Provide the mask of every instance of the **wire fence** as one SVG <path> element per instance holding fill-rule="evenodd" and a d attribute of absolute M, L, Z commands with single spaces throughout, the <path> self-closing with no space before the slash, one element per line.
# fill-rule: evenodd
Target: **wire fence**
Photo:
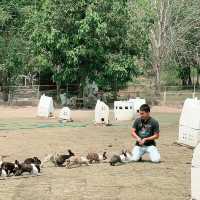
<path fill-rule="evenodd" d="M 147 102 L 151 105 L 159 105 L 180 106 L 183 104 L 186 98 L 193 98 L 195 97 L 200 98 L 200 88 L 196 87 L 169 86 L 162 86 L 161 91 L 159 96 L 154 95 L 153 89 L 145 85 L 131 85 L 127 89 L 121 90 L 117 93 L 117 100 L 127 100 L 131 98 L 137 98 L 135 97 L 145 98 Z M 52 96 L 56 100 L 57 91 L 55 85 L 33 85 L 29 86 L 9 86 L 8 90 L 7 99 L 4 93 L 0 92 L 0 104 L 17 105 L 37 105 L 40 97 L 43 93 L 48 96 Z M 79 85 L 66 85 L 66 87 L 60 89 L 60 100 L 56 105 L 71 105 L 71 107 L 90 107 L 88 105 L 92 104 L 91 107 L 94 107 L 97 99 L 101 99 L 106 103 L 112 106 L 114 102 L 114 97 L 112 92 L 105 92 L 99 91 L 93 96 L 85 97 L 80 90 Z"/>

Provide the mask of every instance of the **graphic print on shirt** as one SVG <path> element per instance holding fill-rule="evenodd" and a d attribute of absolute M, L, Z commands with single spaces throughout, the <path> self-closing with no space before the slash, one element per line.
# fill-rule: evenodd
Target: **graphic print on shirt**
<path fill-rule="evenodd" d="M 150 132 L 151 128 L 151 125 L 149 124 L 141 124 L 142 127 L 141 128 L 139 131 L 139 135 L 142 139 L 150 136 L 151 134 L 151 130 Z"/>

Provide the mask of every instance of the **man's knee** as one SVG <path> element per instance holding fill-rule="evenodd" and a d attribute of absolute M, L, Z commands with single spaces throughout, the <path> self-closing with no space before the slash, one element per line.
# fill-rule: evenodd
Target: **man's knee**
<path fill-rule="evenodd" d="M 136 162 L 141 160 L 141 156 L 138 155 L 134 156 L 134 154 L 131 160 Z"/>
<path fill-rule="evenodd" d="M 160 154 L 157 148 L 153 146 L 151 147 L 149 147 L 148 151 L 150 155 L 150 158 L 153 163 L 159 163 L 160 161 Z"/>
<path fill-rule="evenodd" d="M 136 161 L 136 162 L 140 160 L 143 154 L 142 149 L 141 151 L 141 147 L 135 146 L 132 152 L 132 156 L 131 161 Z"/>
<path fill-rule="evenodd" d="M 151 158 L 151 161 L 154 163 L 159 163 L 160 161 L 160 157 L 156 158 Z"/>
<path fill-rule="evenodd" d="M 160 161 L 160 156 L 159 152 L 155 152 L 157 153 L 152 153 L 154 154 L 149 157 L 151 157 L 151 161 L 154 163 L 159 163 Z"/>

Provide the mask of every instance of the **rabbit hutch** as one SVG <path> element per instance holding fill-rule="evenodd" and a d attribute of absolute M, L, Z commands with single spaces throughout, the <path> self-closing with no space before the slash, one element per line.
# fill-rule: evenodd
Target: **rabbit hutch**
<path fill-rule="evenodd" d="M 59 117 L 60 120 L 72 121 L 71 114 L 71 110 L 67 107 L 63 107 L 60 112 Z"/>
<path fill-rule="evenodd" d="M 199 143 L 194 150 L 192 161 L 191 172 L 191 196 L 192 198 L 190 199 L 196 199 L 196 200 L 200 199 L 199 181 L 200 179 L 200 143 Z"/>
<path fill-rule="evenodd" d="M 97 100 L 97 102 L 95 108 L 95 124 L 104 124 L 108 125 L 109 123 L 109 108 L 103 101 Z"/>
<path fill-rule="evenodd" d="M 53 100 L 52 97 L 45 96 L 44 93 L 40 98 L 39 104 L 38 105 L 37 116 L 42 117 L 52 117 L 54 112 Z"/>
<path fill-rule="evenodd" d="M 200 101 L 196 99 L 193 99 L 187 98 L 184 103 L 181 114 L 179 124 L 179 131 L 178 142 L 180 143 L 194 147 L 197 145 L 200 140 L 200 120 L 199 116 L 200 110 Z"/>
<path fill-rule="evenodd" d="M 114 119 L 117 120 L 133 120 L 136 116 L 137 118 L 137 112 L 139 109 L 141 105 L 145 103 L 145 99 L 135 98 L 137 99 L 131 99 L 127 101 L 115 101 L 114 104 Z"/>

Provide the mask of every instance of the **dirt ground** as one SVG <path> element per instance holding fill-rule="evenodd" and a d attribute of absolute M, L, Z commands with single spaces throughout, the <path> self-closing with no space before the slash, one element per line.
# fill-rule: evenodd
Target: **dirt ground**
<path fill-rule="evenodd" d="M 62 167 L 58 168 L 54 167 L 49 163 L 43 168 L 40 176 L 34 177 L 10 177 L 5 180 L 0 180 L 0 200 L 68 200 L 152 200 L 183 200 L 190 199 L 190 164 L 193 150 L 174 144 L 178 136 L 178 123 L 180 110 L 175 108 L 161 107 L 154 107 L 151 114 L 160 121 L 161 136 L 157 143 L 161 156 L 162 163 L 158 164 L 153 164 L 148 161 L 148 156 L 143 157 L 145 161 L 136 163 L 131 163 L 118 166 L 111 166 L 107 163 L 96 164 L 86 167 L 82 167 L 70 169 Z M 23 161 L 27 157 L 37 156 L 42 159 L 49 153 L 56 152 L 64 152 L 69 148 L 79 155 L 85 155 L 91 151 L 100 152 L 107 151 L 109 156 L 120 152 L 122 148 L 132 148 L 134 142 L 130 135 L 131 121 L 121 122 L 111 120 L 112 126 L 104 127 L 98 127 L 93 125 L 94 115 L 94 111 L 82 111 L 80 110 L 72 111 L 72 117 L 75 121 L 65 126 L 60 126 L 57 118 L 53 119 L 40 119 L 36 117 L 36 107 L 0 107 L 0 155 L 9 155 L 5 160 L 12 161 L 16 159 Z M 56 110 L 57 117 L 60 110 Z"/>

